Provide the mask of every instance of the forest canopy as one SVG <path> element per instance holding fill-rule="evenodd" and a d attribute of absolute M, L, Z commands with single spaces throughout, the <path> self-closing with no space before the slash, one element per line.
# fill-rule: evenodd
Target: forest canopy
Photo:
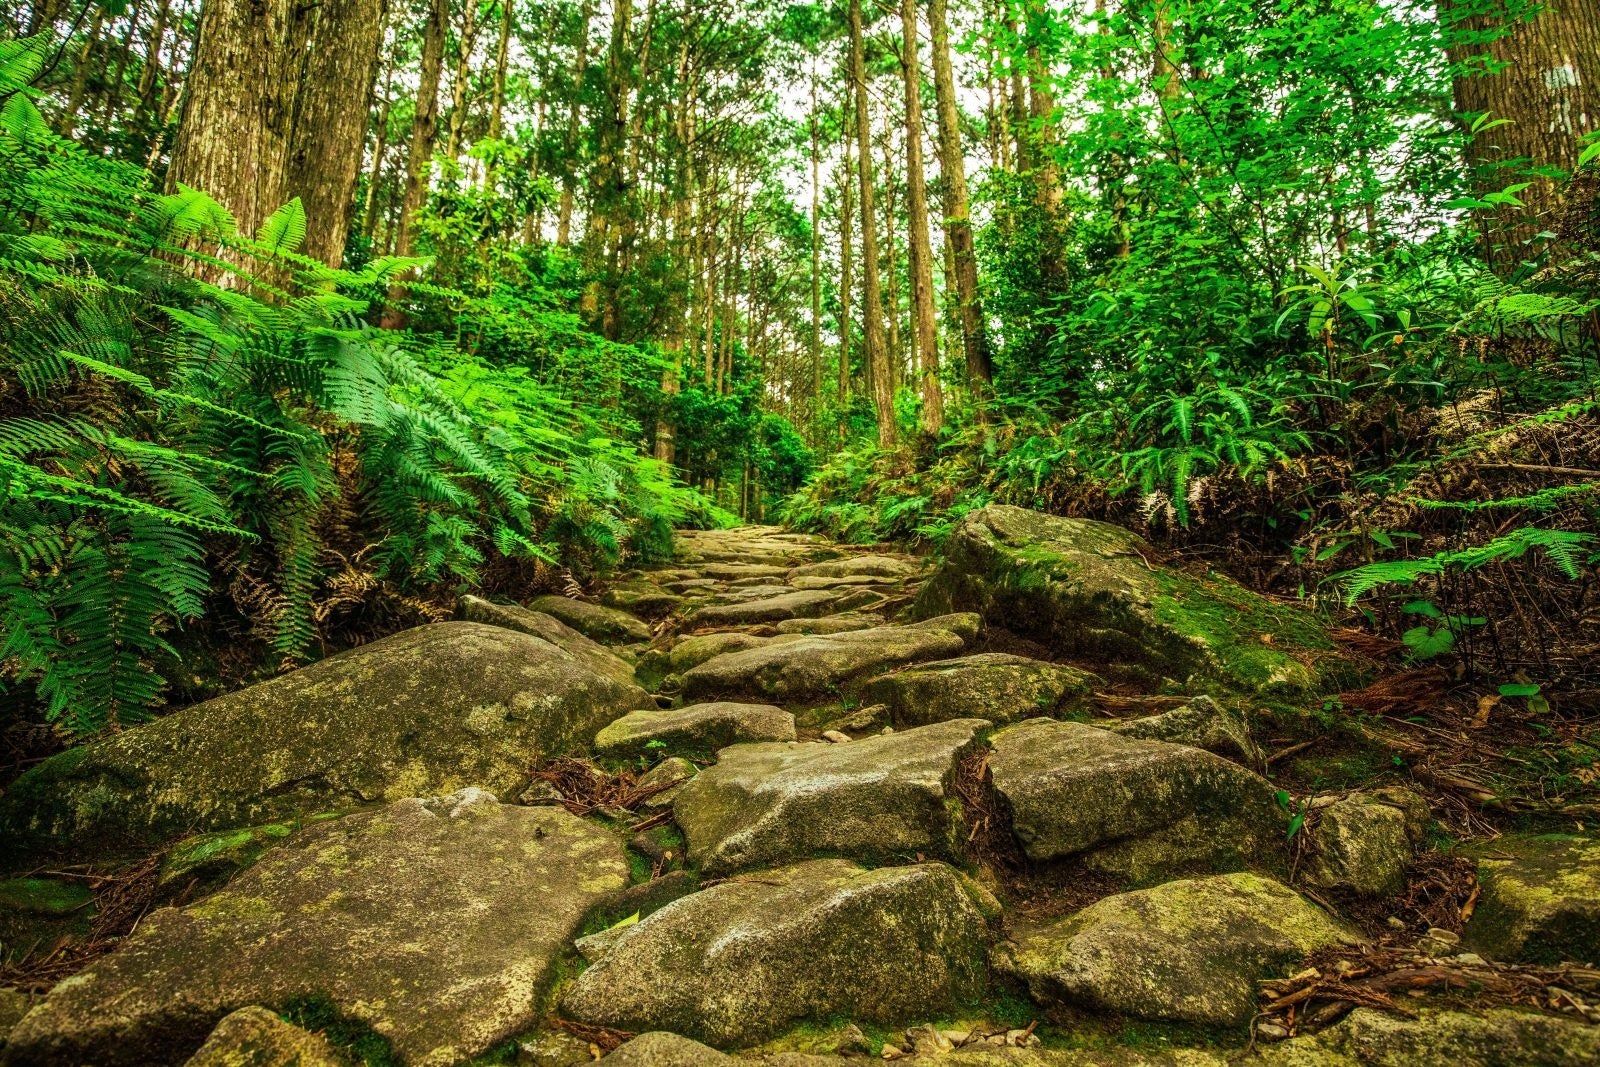
<path fill-rule="evenodd" d="M 81 739 L 447 612 L 461 591 L 574 589 L 629 564 L 668 558 L 672 528 L 779 520 L 851 541 L 938 544 L 963 513 L 995 501 L 1123 522 L 1177 551 L 1396 639 L 1413 662 L 1445 657 L 1499 684 L 1577 687 L 1600 648 L 1594 590 L 1600 535 L 1600 5 L 1593 0 L 1277 0 L 1113 0 L 801 4 L 674 0 L 41 0 L 7 9 L 0 31 L 0 663 L 8 718 Z"/>

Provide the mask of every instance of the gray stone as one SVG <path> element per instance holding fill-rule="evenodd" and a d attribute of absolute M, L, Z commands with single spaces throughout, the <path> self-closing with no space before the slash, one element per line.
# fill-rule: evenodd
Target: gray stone
<path fill-rule="evenodd" d="M 1014 832 L 1029 857 L 1037 861 L 1076 856 L 1092 867 L 1136 881 L 1198 869 L 1214 871 L 1260 867 L 1275 871 L 1284 865 L 1284 816 L 1271 785 L 1246 769 L 1203 750 L 1163 742 L 1126 739 L 1108 731 L 1082 724 L 1035 718 L 1003 730 L 991 740 L 994 751 L 989 763 L 994 786 L 1011 811 Z"/>
<path fill-rule="evenodd" d="M 609 1067 L 715 1067 L 719 1065 L 735 1065 L 738 1061 L 708 1046 L 677 1034 L 661 1031 L 642 1033 L 620 1046 L 601 1061 Z"/>
<path fill-rule="evenodd" d="M 635 685 L 633 666 L 614 652 L 550 615 L 515 605 L 496 604 L 478 597 L 467 595 L 458 600 L 457 617 L 462 620 L 498 626 L 543 638 L 573 656 L 596 673 L 609 677 L 625 685 Z"/>
<path fill-rule="evenodd" d="M 942 1013 L 982 992 L 986 923 L 969 899 L 959 874 L 940 863 L 866 870 L 840 860 L 815 860 L 726 882 L 674 902 L 632 926 L 568 988 L 562 1000 L 562 1013 L 579 1021 L 633 1031 L 668 1030 L 717 1046 L 750 1045 L 774 1036 L 795 1023 L 843 1014 L 866 1022 L 902 1023 Z"/>
<path fill-rule="evenodd" d="M 812 619 L 796 619 L 779 622 L 775 627 L 780 635 L 799 634 L 811 635 L 843 633 L 867 629 L 883 625 L 885 621 L 881 614 L 865 612 L 851 612 Z"/>
<path fill-rule="evenodd" d="M 760 578 L 783 578 L 787 576 L 788 568 L 782 565 L 724 562 L 707 564 L 701 568 L 699 572 L 710 578 L 727 581 L 753 577 Z"/>
<path fill-rule="evenodd" d="M 950 804 L 950 782 L 959 760 L 978 745 L 978 733 L 990 724 L 969 718 L 843 744 L 795 743 L 734 745 L 721 751 L 718 764 L 705 770 L 684 786 L 674 802 L 674 814 L 685 834 L 691 859 L 707 873 L 718 874 L 754 866 L 780 864 L 813 855 L 840 855 L 858 859 L 884 860 L 913 854 L 950 855 L 957 821 Z"/>
<path fill-rule="evenodd" d="M 971 615 L 955 615 L 906 626 L 886 626 L 838 634 L 786 638 L 782 645 L 772 644 L 716 656 L 684 673 L 685 694 L 696 698 L 758 695 L 786 702 L 828 698 L 886 670 L 909 663 L 952 656 L 962 651 L 976 635 L 977 619 Z"/>
<path fill-rule="evenodd" d="M 1127 529 L 1088 520 L 1055 517 L 1016 507 L 994 505 L 966 514 L 946 542 L 944 562 L 920 592 L 913 611 L 919 618 L 966 610 L 1075 658 L 1142 670 L 1151 680 L 1200 677 L 1228 689 L 1302 695 L 1327 684 L 1356 682 L 1358 673 L 1339 654 L 1325 627 L 1306 611 L 1261 597 L 1218 575 L 1199 577 L 1146 562 L 1155 552 Z"/>
<path fill-rule="evenodd" d="M 243 1007 L 315 995 L 380 1032 L 409 1065 L 457 1064 L 534 1025 L 564 953 L 590 910 L 626 883 L 629 868 L 613 835 L 559 809 L 503 806 L 484 790 L 467 789 L 448 797 L 408 800 L 301 831 L 219 892 L 191 906 L 153 912 L 118 950 L 57 987 L 17 1026 L 5 1050 L 11 1067 L 91 1062 L 102 1067 L 179 1062 L 199 1047 L 217 1021 Z"/>
<path fill-rule="evenodd" d="M 1261 1067 L 1432 1067 L 1447 1064 L 1451 1067 L 1574 1067 L 1600 1062 L 1600 1027 L 1550 1015 L 1505 1008 L 1490 1008 L 1474 1012 L 1425 1010 L 1412 1019 L 1367 1008 L 1358 1008 L 1340 1023 L 1313 1035 L 1296 1038 L 1259 1052 Z"/>
<path fill-rule="evenodd" d="M 337 1055 L 325 1039 L 284 1021 L 271 1011 L 258 1005 L 237 1010 L 223 1018 L 197 1053 L 187 1061 L 186 1067 L 344 1067 L 346 1060 Z"/>
<path fill-rule="evenodd" d="M 690 620 L 690 624 L 697 627 L 716 626 L 743 626 L 825 614 L 839 599 L 838 594 L 823 590 L 800 590 L 732 603 L 712 603 L 696 610 Z"/>
<path fill-rule="evenodd" d="M 610 645 L 650 641 L 651 629 L 646 623 L 626 612 L 614 608 L 557 595 L 543 595 L 528 603 L 529 609 L 551 615 L 568 626 L 603 644 Z"/>
<path fill-rule="evenodd" d="M 36 1002 L 36 997 L 24 991 L 12 988 L 0 987 L 0 1051 L 3 1051 L 8 1036 L 17 1023 L 30 1011 Z"/>
<path fill-rule="evenodd" d="M 668 614 L 683 602 L 683 598 L 666 591 L 647 581 L 615 583 L 600 597 L 602 605 L 645 619 L 658 619 Z"/>
<path fill-rule="evenodd" d="M 1256 1010 L 1259 980 L 1276 977 L 1314 951 L 1331 945 L 1357 943 L 1359 936 L 1280 883 L 1246 872 L 1185 880 L 1105 898 L 1023 940 L 1005 965 L 1026 981 L 1036 1002 L 1157 1020 L 1219 1026 L 1246 1024 Z"/>
<path fill-rule="evenodd" d="M 1482 895 L 1463 933 L 1466 947 L 1488 958 L 1509 962 L 1552 964 L 1569 961 L 1600 965 L 1600 839 L 1566 835 L 1548 835 L 1530 838 L 1502 837 L 1493 841 L 1477 864 Z"/>
<path fill-rule="evenodd" d="M 1428 805 L 1417 793 L 1406 789 L 1390 788 L 1348 795 L 1321 809 L 1309 837 L 1311 855 L 1304 872 L 1309 884 L 1375 896 L 1395 894 L 1404 889 L 1414 850 L 1421 842 L 1428 823 Z"/>
<path fill-rule="evenodd" d="M 726 702 L 712 702 L 668 710 L 633 712 L 608 725 L 597 734 L 594 744 L 597 753 L 604 756 L 628 758 L 656 751 L 666 754 L 690 754 L 708 756 L 722 748 L 739 742 L 792 741 L 796 736 L 794 716 L 773 705 Z"/>
<path fill-rule="evenodd" d="M 894 726 L 911 726 L 974 715 L 1002 724 L 1027 718 L 1081 710 L 1097 681 L 1094 676 L 1072 667 L 998 653 L 985 653 L 914 665 L 874 679 L 864 687 L 865 699 L 889 706 Z"/>
<path fill-rule="evenodd" d="M 895 580 L 867 574 L 848 574 L 832 576 L 802 575 L 788 579 L 788 584 L 795 589 L 836 589 L 853 586 L 881 585 Z"/>
<path fill-rule="evenodd" d="M 672 756 L 662 760 L 639 778 L 635 786 L 637 790 L 661 789 L 645 799 L 643 803 L 648 808 L 655 809 L 670 807 L 672 799 L 680 786 L 698 773 L 698 767 L 689 760 L 679 756 Z"/>
<path fill-rule="evenodd" d="M 863 555 L 803 565 L 795 568 L 790 573 L 792 577 L 835 577 L 861 575 L 882 578 L 902 578 L 914 575 L 921 569 L 916 563 L 904 558 L 879 555 Z"/>
<path fill-rule="evenodd" d="M 1221 704 L 1209 697 L 1200 696 L 1184 706 L 1156 715 L 1110 723 L 1094 723 L 1122 736 L 1136 739 L 1166 741 L 1202 749 L 1250 764 L 1258 764 L 1261 759 L 1260 750 L 1253 740 L 1250 728 L 1242 713 L 1232 706 Z"/>
<path fill-rule="evenodd" d="M 680 674 L 714 657 L 726 653 L 761 647 L 773 642 L 776 638 L 759 636 L 741 632 L 720 632 L 681 638 L 673 645 L 668 658 L 670 670 Z"/>
<path fill-rule="evenodd" d="M 57 755 L 18 778 L 0 798 L 0 852 L 16 863 L 35 850 L 49 849 L 66 859 L 104 861 L 108 855 L 149 849 L 182 834 L 247 826 L 478 785 L 509 799 L 526 784 L 529 764 L 543 755 L 586 746 L 597 730 L 623 713 L 651 703 L 642 689 L 597 673 L 572 654 L 536 636 L 478 623 L 444 622 L 415 628 Z"/>

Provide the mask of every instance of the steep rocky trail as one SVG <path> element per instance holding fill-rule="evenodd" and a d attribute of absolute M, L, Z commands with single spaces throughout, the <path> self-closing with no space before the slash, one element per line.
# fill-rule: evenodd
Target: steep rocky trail
<path fill-rule="evenodd" d="M 1213 576 L 1169 568 L 1127 530 L 993 507 L 967 517 L 937 561 L 762 527 L 682 533 L 672 564 L 621 576 L 593 598 L 542 596 L 517 606 L 464 597 L 458 621 L 418 628 L 48 761 L 0 796 L 0 825 L 19 899 L 47 868 L 112 852 L 157 858 L 158 908 L 125 941 L 49 991 L 2 992 L 5 1064 L 585 1063 L 706 1065 L 746 1060 L 818 1067 L 860 1054 L 941 1064 L 1225 1064 L 1248 1057 L 1277 1065 L 1558 1064 L 1600 1062 L 1600 844 L 1583 835 L 1499 841 L 1477 854 L 1477 884 L 1466 901 L 1424 899 L 1433 816 L 1399 771 L 1357 788 L 1292 795 L 1272 779 L 1274 755 L 1318 735 L 1323 697 L 1370 674 L 1310 616 Z"/>

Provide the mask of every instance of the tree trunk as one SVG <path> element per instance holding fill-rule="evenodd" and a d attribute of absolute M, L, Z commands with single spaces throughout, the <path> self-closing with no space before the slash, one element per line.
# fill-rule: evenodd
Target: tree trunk
<path fill-rule="evenodd" d="M 374 233 L 378 200 L 378 190 L 382 180 L 384 160 L 388 148 L 389 120 L 392 104 L 394 65 L 391 61 L 386 73 L 382 95 L 382 102 L 376 122 L 376 139 L 363 212 L 361 233 L 370 240 Z"/>
<path fill-rule="evenodd" d="M 851 79 L 854 87 L 862 236 L 862 264 L 864 275 L 864 306 L 863 313 L 867 367 L 876 411 L 879 445 L 884 448 L 894 447 L 897 437 L 890 369 L 884 342 L 884 313 L 878 268 L 873 180 L 871 133 L 865 70 L 861 0 L 850 0 L 849 11 L 850 27 Z"/>
<path fill-rule="evenodd" d="M 139 101 L 136 113 L 136 119 L 150 112 L 154 106 L 154 94 L 160 62 L 160 55 L 170 15 L 170 0 L 160 0 L 147 44 L 145 59 L 138 86 Z"/>
<path fill-rule="evenodd" d="M 575 204 L 575 165 L 577 154 L 582 92 L 588 65 L 588 41 L 592 12 L 592 0 L 583 0 L 580 18 L 580 31 L 573 71 L 574 89 L 569 106 L 568 124 L 565 139 L 565 168 L 558 214 L 557 243 L 563 247 L 571 247 L 571 222 Z"/>
<path fill-rule="evenodd" d="M 841 111 L 841 132 L 843 136 L 841 148 L 840 183 L 840 235 L 841 249 L 839 302 L 840 306 L 839 329 L 838 401 L 842 413 L 849 400 L 851 384 L 851 307 L 853 299 L 853 199 L 852 194 L 849 122 L 844 120 L 852 104 L 854 94 L 852 90 L 847 92 Z M 845 425 L 841 420 L 841 435 Z"/>
<path fill-rule="evenodd" d="M 202 8 L 192 66 L 185 87 L 186 99 L 167 177 L 169 191 L 182 184 L 208 193 L 232 213 L 242 233 L 253 234 L 268 216 L 287 201 L 289 140 L 294 102 L 290 43 L 294 13 L 290 0 L 212 0 Z M 195 269 L 209 280 L 219 280 L 222 269 L 199 263 Z"/>
<path fill-rule="evenodd" d="M 288 172 L 289 194 L 300 198 L 306 215 L 307 233 L 300 252 L 336 267 L 341 264 L 354 203 L 354 194 L 366 136 L 371 99 L 383 37 L 385 0 L 325 0 L 310 10 L 314 23 L 310 29 L 305 71 L 299 87 Z"/>
<path fill-rule="evenodd" d="M 940 157 L 946 235 L 953 256 L 957 315 L 969 384 L 980 403 L 993 374 L 979 293 L 977 267 L 957 109 L 956 92 L 950 56 L 946 12 L 947 0 L 930 0 L 932 50 L 940 139 Z"/>
<path fill-rule="evenodd" d="M 96 6 L 90 29 L 76 58 L 72 83 L 60 126 L 61 137 L 72 138 L 79 112 L 83 107 L 91 61 L 99 41 L 103 24 L 104 8 Z"/>
<path fill-rule="evenodd" d="M 451 104 L 445 155 L 452 160 L 458 159 L 469 109 L 469 96 L 472 61 L 480 28 L 477 17 L 478 11 L 476 0 L 469 0 L 464 6 L 463 21 L 459 38 L 455 69 L 451 85 Z"/>
<path fill-rule="evenodd" d="M 505 85 L 510 41 L 513 25 L 513 0 L 501 0 L 501 19 L 496 54 L 496 62 L 490 121 L 487 136 L 490 140 L 497 140 L 501 138 L 505 97 Z"/>
<path fill-rule="evenodd" d="M 439 115 L 438 94 L 442 73 L 448 11 L 447 0 L 431 0 L 425 24 L 418 95 L 415 109 L 398 233 L 395 245 L 397 256 L 412 255 L 414 243 L 413 216 L 425 205 Z"/>
<path fill-rule="evenodd" d="M 906 113 L 905 119 L 907 207 L 910 247 L 913 313 L 919 365 L 919 388 L 922 399 L 922 425 L 929 434 L 937 434 L 944 424 L 944 407 L 939 372 L 939 355 L 929 222 L 923 166 L 922 143 L 924 133 L 920 89 L 921 78 L 917 44 L 918 26 L 914 0 L 901 0 L 902 39 Z"/>
<path fill-rule="evenodd" d="M 809 124 L 811 177 L 811 276 L 810 280 L 811 318 L 810 351 L 812 382 L 811 413 L 813 425 L 821 405 L 822 387 L 821 326 L 821 276 L 819 121 L 815 57 L 812 58 L 810 72 L 810 120 Z"/>
<path fill-rule="evenodd" d="M 1484 255 L 1496 273 L 1507 274 L 1538 250 L 1528 247 L 1540 231 L 1555 230 L 1561 204 L 1561 183 L 1526 173 L 1533 167 L 1553 167 L 1571 173 L 1581 148 L 1578 138 L 1600 127 L 1600 0 L 1546 0 L 1531 19 L 1509 22 L 1503 10 L 1465 16 L 1456 5 L 1444 5 L 1442 14 L 1458 29 L 1477 34 L 1503 27 L 1510 30 L 1488 44 L 1452 44 L 1449 58 L 1460 67 L 1481 66 L 1482 72 L 1458 72 L 1453 85 L 1457 111 L 1511 122 L 1478 131 L 1467 150 L 1467 162 L 1480 192 L 1496 191 L 1512 183 L 1532 179 L 1533 184 L 1518 194 L 1526 209 L 1508 208 L 1483 220 Z"/>

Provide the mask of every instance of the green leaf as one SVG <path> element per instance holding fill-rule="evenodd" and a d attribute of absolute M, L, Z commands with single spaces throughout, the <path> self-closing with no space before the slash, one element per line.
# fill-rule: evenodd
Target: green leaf
<path fill-rule="evenodd" d="M 295 251 L 305 239 L 307 229 L 306 215 L 300 199 L 295 197 L 281 207 L 263 222 L 256 235 L 256 240 L 266 246 L 268 252 L 275 255 Z"/>
<path fill-rule="evenodd" d="M 1541 687 L 1537 684 L 1525 683 L 1510 683 L 1499 686 L 1498 691 L 1502 697 L 1533 697 L 1539 695 Z"/>

